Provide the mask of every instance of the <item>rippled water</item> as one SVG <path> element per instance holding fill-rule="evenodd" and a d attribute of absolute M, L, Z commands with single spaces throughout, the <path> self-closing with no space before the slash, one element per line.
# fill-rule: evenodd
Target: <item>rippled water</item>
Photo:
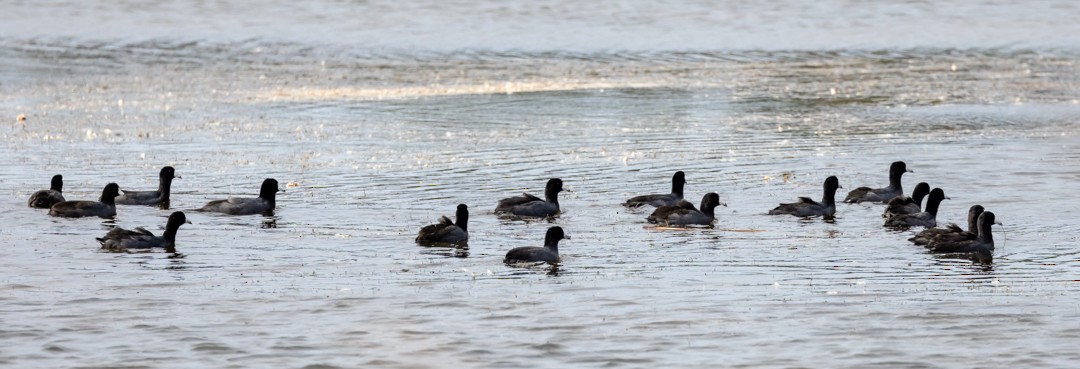
<path fill-rule="evenodd" d="M 888 6 L 825 1 L 820 7 L 649 3 L 617 8 L 561 2 L 530 4 L 316 2 L 306 7 L 272 3 L 241 19 L 230 4 L 15 3 L 8 5 L 12 21 L 0 25 L 0 143 L 0 289 L 0 365 L 16 367 L 718 367 L 1068 367 L 1080 359 L 1078 211 L 1069 205 L 1080 186 L 1080 60 L 1074 46 L 1077 9 L 1070 2 L 989 3 L 957 8 L 900 2 Z M 938 220 L 962 222 L 970 205 L 982 204 L 1001 220 L 993 264 L 938 257 L 906 242 L 909 233 L 883 230 L 879 206 L 840 204 L 835 222 L 763 215 L 777 203 L 820 194 L 822 179 L 835 174 L 845 188 L 886 185 L 888 164 L 907 161 L 906 189 L 923 180 L 947 192 Z M 187 210 L 229 195 L 254 196 L 263 177 L 289 184 L 274 217 L 229 217 L 191 212 L 177 239 L 180 255 L 102 253 L 94 239 L 114 225 L 162 230 L 168 210 L 122 206 L 115 221 L 52 218 L 24 203 L 55 174 L 64 174 L 68 199 L 95 199 L 110 180 L 130 189 L 152 189 L 164 164 L 177 167 L 172 208 Z M 633 195 L 668 191 L 673 171 L 686 171 L 690 200 L 715 190 L 725 203 L 714 229 L 666 231 L 645 228 L 646 210 L 628 211 L 617 204 Z M 564 213 L 552 222 L 499 221 L 491 213 L 497 200 L 527 190 L 537 194 L 552 176 L 565 180 Z M 469 249 L 419 247 L 411 241 L 420 227 L 452 213 L 459 202 L 471 207 Z M 505 267 L 501 257 L 512 247 L 542 244 L 544 231 L 554 223 L 568 230 L 560 269 Z M 927 38 L 889 30 L 920 18 Z M 934 33 L 936 23 L 975 31 L 957 37 Z M 81 30 L 96 20 L 103 25 L 93 34 Z M 742 18 L 741 24 L 714 22 L 721 17 Z M 842 17 L 823 24 L 838 8 Z"/>

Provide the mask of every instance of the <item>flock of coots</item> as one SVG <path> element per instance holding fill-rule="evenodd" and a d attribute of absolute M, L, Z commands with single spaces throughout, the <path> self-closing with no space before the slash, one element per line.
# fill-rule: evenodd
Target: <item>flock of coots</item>
<path fill-rule="evenodd" d="M 990 256 L 995 248 L 990 226 L 998 223 L 994 214 L 977 205 L 970 207 L 967 229 L 953 224 L 938 229 L 936 217 L 941 200 L 948 199 L 941 188 L 931 189 L 927 183 L 919 183 L 909 197 L 904 195 L 900 177 L 908 171 L 904 162 L 898 161 L 890 165 L 889 186 L 881 188 L 860 187 L 850 191 L 845 198 L 844 203 L 874 202 L 888 205 L 883 213 L 885 227 L 904 229 L 911 227 L 926 227 L 909 240 L 936 253 L 975 253 L 983 257 Z M 172 180 L 177 177 L 174 168 L 166 166 L 159 173 L 159 189 L 152 191 L 122 191 L 116 183 L 107 183 L 98 201 L 69 201 L 63 197 L 63 177 L 59 175 L 53 176 L 50 189 L 34 192 L 27 203 L 31 208 L 49 208 L 49 215 L 61 217 L 115 217 L 117 205 L 133 205 L 168 206 Z M 671 193 L 636 196 L 621 204 L 629 209 L 652 205 L 656 209 L 645 219 L 650 223 L 665 227 L 710 226 L 716 221 L 715 208 L 725 205 L 717 193 L 706 193 L 698 207 L 683 198 L 686 181 L 684 172 L 678 171 L 673 175 Z M 159 237 L 142 227 L 130 230 L 116 227 L 98 240 L 104 249 L 115 251 L 160 248 L 175 254 L 176 234 L 181 225 L 189 223 L 184 212 L 176 211 L 169 216 L 164 233 Z M 497 216 L 519 219 L 552 217 L 560 214 L 558 195 L 563 189 L 563 180 L 554 177 L 547 182 L 543 198 L 526 193 L 498 201 L 494 211 Z M 280 191 L 276 179 L 264 179 L 258 198 L 233 197 L 211 201 L 195 211 L 215 212 L 232 215 L 268 214 L 276 208 L 276 193 Z M 469 239 L 468 227 L 469 211 L 465 204 L 458 204 L 454 222 L 445 216 L 439 218 L 438 223 L 421 227 L 415 239 L 421 245 L 465 245 Z M 836 212 L 835 194 L 842 186 L 834 175 L 824 181 L 821 202 L 802 196 L 794 203 L 783 203 L 767 213 L 771 215 L 793 215 L 799 217 L 833 217 Z M 558 242 L 570 238 L 561 227 L 555 226 L 548 229 L 543 247 L 519 247 L 508 251 L 503 262 L 510 263 L 546 263 L 554 265 L 559 262 Z"/>
<path fill-rule="evenodd" d="M 993 213 L 985 212 L 981 205 L 973 205 L 969 214 L 969 224 L 966 230 L 952 223 L 944 228 L 937 228 L 936 214 L 941 201 L 947 198 L 939 187 L 931 190 L 927 183 L 919 183 L 910 197 L 904 195 L 901 178 L 908 170 L 904 162 L 898 161 L 891 164 L 889 186 L 882 188 L 859 187 L 849 192 L 844 201 L 848 203 L 872 202 L 886 204 L 884 227 L 900 229 L 923 227 L 927 228 L 909 240 L 936 253 L 978 253 L 984 256 L 991 254 L 994 248 L 990 226 L 997 223 Z M 671 193 L 636 196 L 621 204 L 631 209 L 649 205 L 656 208 L 646 219 L 650 223 L 665 227 L 710 226 L 715 222 L 715 207 L 727 205 L 721 202 L 718 194 L 710 192 L 703 197 L 699 207 L 684 199 L 685 173 L 680 170 L 673 175 Z M 559 214 L 558 192 L 563 191 L 563 180 L 556 178 L 548 180 L 543 198 L 528 194 L 499 200 L 494 213 L 502 217 L 525 218 L 546 218 Z M 468 242 L 468 207 L 464 204 L 458 204 L 455 222 L 442 215 L 438 223 L 422 227 L 415 239 L 417 243 L 428 245 L 460 245 Z M 818 202 L 806 197 L 800 197 L 798 202 L 781 204 L 767 213 L 771 215 L 792 215 L 800 217 L 833 217 L 836 211 L 835 194 L 842 187 L 837 177 L 831 176 L 824 181 L 822 200 Z M 521 247 L 510 250 L 504 259 L 506 263 L 535 262 L 558 263 L 558 242 L 569 238 L 559 226 L 548 229 L 543 247 Z M 921 204 L 927 198 L 925 207 Z"/>
<path fill-rule="evenodd" d="M 116 205 L 143 205 L 168 207 L 172 180 L 180 177 L 175 175 L 175 169 L 169 165 L 161 169 L 159 176 L 159 189 L 152 191 L 122 191 L 116 183 L 107 184 L 98 200 L 66 200 L 63 195 L 63 179 L 61 175 L 55 175 L 52 180 L 50 189 L 34 192 L 28 201 L 28 206 L 35 208 L 47 208 L 49 215 L 68 218 L 91 217 L 113 218 L 117 213 Z M 103 249 L 114 251 L 124 251 L 136 249 L 164 248 L 168 252 L 175 252 L 175 239 L 177 231 L 182 224 L 190 224 L 183 211 L 176 211 L 169 216 L 164 233 L 160 237 L 141 227 L 131 231 L 118 227 L 111 230 L 104 236 L 97 239 L 101 244 Z M 264 179 L 259 197 L 253 198 L 231 197 L 227 199 L 211 201 L 196 211 L 216 212 L 233 215 L 261 214 L 271 212 L 276 206 L 276 193 L 280 191 L 276 179 Z"/>

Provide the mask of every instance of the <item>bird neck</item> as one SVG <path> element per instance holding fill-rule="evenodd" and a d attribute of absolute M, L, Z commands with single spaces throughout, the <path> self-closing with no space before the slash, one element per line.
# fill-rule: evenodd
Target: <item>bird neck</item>
<path fill-rule="evenodd" d="M 711 218 L 715 217 L 714 213 L 715 209 L 718 205 L 707 201 L 703 200 L 700 211 L 704 214 Z"/>
<path fill-rule="evenodd" d="M 975 234 L 978 234 L 979 232 L 978 218 L 980 214 L 976 213 L 970 213 L 968 219 L 968 232 Z"/>
<path fill-rule="evenodd" d="M 173 244 L 175 241 L 176 234 L 181 224 L 175 224 L 171 222 L 167 224 L 162 237 L 166 242 L 166 244 Z"/>
<path fill-rule="evenodd" d="M 901 193 L 903 193 L 903 187 L 902 189 L 901 178 L 904 172 L 897 172 L 895 173 L 890 173 L 889 188 Z"/>
<path fill-rule="evenodd" d="M 547 202 L 552 203 L 558 205 L 558 191 L 554 190 L 545 190 L 545 198 Z"/>
<path fill-rule="evenodd" d="M 928 199 L 926 207 L 924 211 L 936 217 L 941 201 L 943 201 L 943 198 L 938 198 L 934 196 L 930 196 L 929 201 Z"/>
<path fill-rule="evenodd" d="M 99 199 L 100 202 L 111 206 L 115 206 L 115 196 L 111 196 L 107 195 L 109 194 L 103 193 Z"/>
<path fill-rule="evenodd" d="M 552 237 L 546 237 L 545 240 L 545 248 L 549 249 L 557 254 L 558 254 L 558 244 L 560 240 L 560 239 Z"/>
<path fill-rule="evenodd" d="M 271 206 L 275 205 L 276 201 L 277 188 L 265 187 L 261 189 L 259 197 L 267 201 Z"/>
<path fill-rule="evenodd" d="M 912 195 L 912 199 L 915 203 L 917 205 L 921 207 L 923 203 L 924 198 L 928 195 L 928 192 L 923 192 L 918 189 L 920 188 L 916 188 L 915 192 Z"/>
<path fill-rule="evenodd" d="M 822 199 L 822 204 L 826 206 L 835 206 L 835 196 L 836 188 L 824 187 Z"/>
<path fill-rule="evenodd" d="M 684 192 L 684 182 L 675 180 L 677 181 L 673 181 L 672 186 L 672 192 L 670 192 L 678 198 L 683 198 Z"/>
<path fill-rule="evenodd" d="M 897 192 L 904 193 L 904 188 L 903 184 L 900 183 L 900 176 L 896 176 L 896 177 L 889 176 L 889 189 Z"/>
<path fill-rule="evenodd" d="M 455 225 L 467 233 L 468 216 L 468 212 L 458 212 L 456 216 Z"/>
<path fill-rule="evenodd" d="M 164 240 L 166 251 L 170 253 L 175 253 L 175 240 L 177 232 L 180 227 L 184 222 L 180 221 L 170 218 L 167 224 L 164 232 L 162 236 Z"/>
<path fill-rule="evenodd" d="M 980 240 L 984 243 L 988 244 L 992 247 L 994 243 L 992 233 L 992 222 L 979 222 L 978 227 L 979 227 L 978 238 Z"/>
<path fill-rule="evenodd" d="M 163 202 L 164 201 L 168 201 L 170 196 L 171 188 L 171 183 L 174 178 L 166 177 L 161 177 L 159 182 L 159 186 L 158 191 Z"/>

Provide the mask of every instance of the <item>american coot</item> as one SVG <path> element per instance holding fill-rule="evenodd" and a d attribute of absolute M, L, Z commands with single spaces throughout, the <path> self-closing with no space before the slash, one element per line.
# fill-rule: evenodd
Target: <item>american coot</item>
<path fill-rule="evenodd" d="M 901 214 L 911 214 L 918 213 L 922 211 L 921 205 L 923 200 L 931 190 L 929 184 L 925 182 L 920 182 L 915 187 L 910 197 L 901 195 L 894 198 L 888 201 L 888 205 L 881 217 L 886 218 Z"/>
<path fill-rule="evenodd" d="M 28 206 L 34 208 L 43 208 L 48 209 L 54 204 L 65 201 L 65 200 L 62 194 L 63 180 L 61 175 L 57 174 L 52 177 L 50 190 L 40 190 L 32 194 L 28 201 Z"/>
<path fill-rule="evenodd" d="M 171 214 L 168 219 L 166 225 L 163 235 L 159 237 L 142 227 L 137 228 L 133 231 L 120 228 L 111 229 L 104 237 L 96 239 L 101 243 L 103 249 L 120 252 L 132 249 L 147 249 L 160 247 L 165 249 L 166 252 L 175 253 L 175 239 L 177 231 L 182 224 L 192 224 L 187 219 L 183 212 L 178 211 Z"/>
<path fill-rule="evenodd" d="M 496 206 L 495 213 L 501 216 L 538 217 L 548 217 L 556 215 L 560 212 L 560 207 L 558 201 L 558 193 L 564 190 L 562 180 L 557 178 L 552 178 L 547 183 L 545 189 L 545 200 L 524 192 L 522 196 L 513 197 L 500 200 Z"/>
<path fill-rule="evenodd" d="M 464 204 L 457 205 L 456 219 L 456 223 L 445 216 L 440 217 L 437 224 L 428 225 L 421 228 L 415 240 L 417 243 L 424 244 L 446 243 L 455 244 L 464 243 L 468 241 L 468 237 L 467 226 L 469 214 L 467 206 Z"/>
<path fill-rule="evenodd" d="M 198 210 L 201 211 L 218 212 L 231 215 L 242 215 L 261 214 L 272 212 L 276 206 L 276 193 L 281 191 L 278 187 L 278 181 L 271 178 L 266 178 L 262 184 L 259 197 L 255 198 L 241 198 L 233 197 L 223 200 L 217 200 L 211 201 Z"/>
<path fill-rule="evenodd" d="M 991 230 L 992 225 L 996 224 L 1000 225 L 1003 224 L 995 220 L 995 215 L 989 211 L 985 211 L 979 216 L 978 223 L 978 234 L 976 238 L 972 240 L 961 240 L 933 239 L 927 246 L 931 252 L 940 253 L 991 253 L 994 249 L 994 242 Z"/>
<path fill-rule="evenodd" d="M 777 207 L 769 211 L 768 215 L 779 215 L 788 214 L 801 217 L 818 216 L 832 217 L 835 213 L 835 191 L 841 187 L 836 176 L 830 176 L 825 181 L 823 185 L 823 195 L 821 204 L 807 197 L 799 197 L 799 202 L 793 203 L 782 203 Z"/>
<path fill-rule="evenodd" d="M 526 247 L 519 247 L 509 250 L 504 259 L 504 263 L 510 264 L 519 263 L 545 262 L 549 264 L 554 265 L 559 262 L 558 244 L 561 239 L 571 239 L 566 235 L 561 227 L 553 226 L 547 230 L 543 247 L 530 246 Z"/>
<path fill-rule="evenodd" d="M 968 218 L 968 229 L 964 230 L 955 224 L 950 224 L 944 228 L 927 228 L 917 234 L 908 240 L 918 245 L 928 245 L 932 239 L 940 238 L 953 241 L 973 240 L 977 237 L 978 231 L 977 224 L 979 216 L 984 212 L 984 207 L 980 205 L 974 205 L 969 209 Z"/>
<path fill-rule="evenodd" d="M 173 178 L 182 178 L 175 175 L 175 169 L 169 165 L 161 169 L 159 175 L 159 186 L 157 190 L 153 191 L 123 191 L 122 195 L 116 198 L 116 203 L 123 205 L 156 205 L 167 204 L 170 197 L 171 185 Z"/>
<path fill-rule="evenodd" d="M 931 227 L 936 226 L 936 215 L 942 200 L 947 199 L 944 194 L 943 190 L 939 188 L 935 188 L 930 192 L 925 211 L 913 214 L 907 214 L 897 215 L 885 220 L 884 226 L 895 228 L 903 228 L 916 226 Z"/>
<path fill-rule="evenodd" d="M 844 201 L 847 203 L 873 202 L 886 202 L 897 196 L 902 195 L 903 191 L 901 183 L 901 177 L 906 172 L 913 172 L 906 168 L 906 164 L 902 161 L 898 161 L 891 164 L 889 172 L 890 185 L 884 188 L 874 189 L 867 187 L 860 187 L 850 191 Z"/>
<path fill-rule="evenodd" d="M 110 218 L 116 216 L 115 198 L 119 195 L 119 186 L 115 183 L 109 183 L 104 188 L 99 201 L 67 201 L 56 203 L 50 208 L 49 215 L 61 217 L 69 217 L 71 218 L 95 216 L 105 218 Z"/>
<path fill-rule="evenodd" d="M 708 193 L 703 198 L 701 202 L 701 210 L 696 209 L 690 202 L 681 199 L 676 205 L 657 208 L 647 219 L 651 223 L 667 226 L 676 225 L 711 225 L 715 219 L 714 210 L 717 206 L 724 205 L 719 200 L 719 195 L 715 193 Z"/>
<path fill-rule="evenodd" d="M 627 207 L 635 208 L 646 205 L 650 205 L 656 207 L 675 205 L 678 201 L 683 199 L 683 192 L 686 182 L 684 172 L 678 171 L 672 176 L 672 190 L 670 194 L 654 194 L 638 196 L 628 199 L 623 205 Z"/>

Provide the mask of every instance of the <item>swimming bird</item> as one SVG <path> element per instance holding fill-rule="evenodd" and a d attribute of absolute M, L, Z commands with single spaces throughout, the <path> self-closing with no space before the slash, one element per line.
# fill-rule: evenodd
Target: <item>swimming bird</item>
<path fill-rule="evenodd" d="M 727 206 L 719 201 L 719 195 L 715 193 L 709 193 L 702 197 L 700 210 L 694 208 L 693 204 L 684 200 L 680 200 L 676 205 L 657 208 L 647 219 L 651 223 L 665 226 L 678 225 L 710 225 L 715 221 L 714 210 L 717 206 L 723 205 Z"/>
<path fill-rule="evenodd" d="M 570 239 L 559 226 L 553 226 L 548 229 L 545 238 L 544 247 L 531 246 L 514 248 L 508 251 L 504 259 L 504 263 L 510 264 L 519 263 L 544 262 L 555 266 L 559 261 L 558 244 L 561 239 Z"/>
<path fill-rule="evenodd" d="M 901 183 L 901 177 L 906 172 L 914 172 L 906 168 L 906 164 L 902 161 L 898 161 L 891 164 L 889 172 L 889 186 L 884 188 L 874 189 L 867 187 L 860 187 L 850 191 L 844 201 L 846 203 L 875 202 L 886 202 L 897 196 L 902 195 L 903 191 Z"/>
<path fill-rule="evenodd" d="M 630 198 L 623 205 L 627 207 L 634 208 L 646 205 L 650 205 L 656 207 L 675 205 L 678 201 L 683 199 L 683 190 L 686 183 L 684 172 L 678 171 L 672 176 L 672 190 L 670 194 L 657 194 L 643 195 Z"/>
<path fill-rule="evenodd" d="M 926 228 L 908 240 L 918 245 L 926 246 L 934 239 L 941 238 L 944 240 L 958 241 L 967 240 L 973 240 L 977 237 L 978 231 L 977 224 L 979 216 L 984 212 L 984 207 L 980 205 L 974 205 L 969 209 L 968 216 L 968 229 L 964 230 L 957 225 L 952 223 L 944 228 Z"/>
<path fill-rule="evenodd" d="M 40 190 L 32 194 L 28 201 L 28 207 L 49 209 L 53 204 L 65 201 L 65 200 L 62 194 L 63 182 L 62 175 L 57 174 L 52 177 L 50 189 L 48 190 Z"/>
<path fill-rule="evenodd" d="M 97 239 L 104 249 L 112 251 L 125 251 L 129 249 L 147 249 L 160 247 L 165 249 L 166 252 L 175 253 L 175 238 L 177 231 L 182 224 L 192 224 L 187 219 L 183 212 L 178 211 L 172 213 L 168 218 L 164 233 L 159 237 L 144 228 L 140 227 L 132 231 L 117 227 L 111 230 L 103 237 Z"/>
<path fill-rule="evenodd" d="M 819 203 L 807 197 L 799 197 L 799 202 L 793 203 L 782 203 L 777 207 L 769 211 L 768 215 L 779 215 L 788 214 L 801 217 L 820 216 L 832 217 L 835 213 L 835 191 L 841 187 L 836 176 L 829 176 L 825 181 L 823 185 L 823 193 L 822 202 Z"/>
<path fill-rule="evenodd" d="M 278 187 L 278 181 L 272 178 L 268 178 L 263 181 L 258 198 L 245 198 L 231 197 L 227 199 L 210 201 L 197 211 L 201 211 L 218 212 L 231 215 L 242 215 L 261 214 L 271 212 L 276 208 L 276 193 L 281 191 Z"/>
<path fill-rule="evenodd" d="M 893 198 L 888 201 L 888 205 L 881 217 L 888 218 L 900 214 L 914 214 L 922 211 L 921 205 L 923 200 L 930 191 L 930 186 L 925 182 L 921 182 L 917 184 L 910 197 L 901 195 Z"/>
<path fill-rule="evenodd" d="M 116 198 L 116 203 L 123 205 L 155 205 L 166 204 L 169 202 L 172 179 L 181 177 L 175 175 L 175 169 L 170 166 L 165 166 L 160 170 L 159 177 L 159 188 L 155 191 L 129 191 L 125 190 L 122 195 Z"/>
<path fill-rule="evenodd" d="M 976 238 L 972 240 L 961 240 L 933 239 L 927 246 L 931 252 L 938 253 L 991 253 L 994 249 L 994 243 L 991 228 L 993 224 L 1002 225 L 1001 222 L 996 221 L 994 213 L 985 210 L 979 217 L 978 222 L 978 234 Z"/>
<path fill-rule="evenodd" d="M 895 228 L 903 228 L 916 226 L 931 227 L 936 226 L 936 217 L 941 201 L 948 198 L 944 194 L 943 190 L 939 188 L 934 188 L 929 194 L 925 210 L 921 212 L 913 214 L 903 214 L 894 216 L 885 220 L 884 226 Z"/>
<path fill-rule="evenodd" d="M 455 244 L 468 242 L 468 237 L 467 226 L 469 214 L 467 206 L 464 204 L 457 205 L 456 219 L 456 223 L 445 216 L 439 218 L 438 223 L 425 226 L 421 228 L 415 240 L 418 243 L 422 244 L 445 243 Z"/>
<path fill-rule="evenodd" d="M 563 183 L 561 179 L 557 178 L 552 178 L 547 183 L 545 189 L 545 199 L 541 199 L 535 196 L 525 193 L 521 196 L 506 198 L 499 201 L 495 209 L 496 214 L 502 216 L 543 217 L 554 216 L 560 212 L 560 208 L 557 197 L 559 192 L 563 191 Z"/>
<path fill-rule="evenodd" d="M 115 183 L 109 183 L 105 187 L 98 201 L 67 201 L 56 203 L 50 207 L 49 215 L 53 216 L 74 218 L 95 216 L 105 218 L 110 218 L 116 216 L 115 198 L 119 195 L 119 186 Z"/>

